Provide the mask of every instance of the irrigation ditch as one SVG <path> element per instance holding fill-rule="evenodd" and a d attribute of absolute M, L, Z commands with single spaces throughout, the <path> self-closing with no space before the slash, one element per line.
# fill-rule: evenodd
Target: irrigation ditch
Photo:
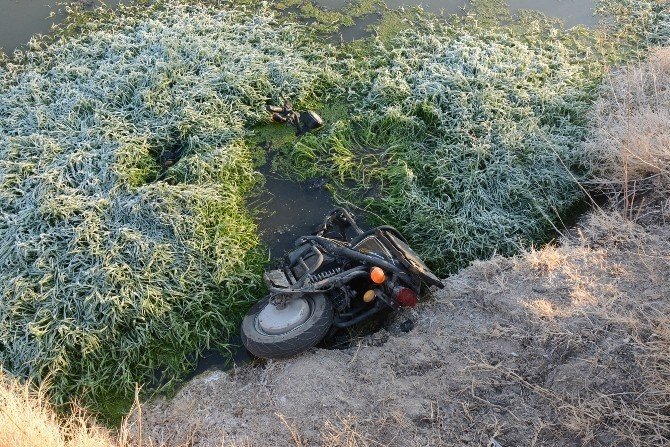
<path fill-rule="evenodd" d="M 126 413 L 137 382 L 172 391 L 197 363 L 193 353 L 203 353 L 195 372 L 230 364 L 225 350 L 234 347 L 238 317 L 262 293 L 261 270 L 290 247 L 295 237 L 308 232 L 335 203 L 353 204 L 373 224 L 383 221 L 398 227 L 429 263 L 445 277 L 476 260 L 505 255 L 548 241 L 586 200 L 580 183 L 589 182 L 591 167 L 580 148 L 588 133 L 587 114 L 608 66 L 639 57 L 668 38 L 668 12 L 662 2 L 580 2 L 577 9 L 549 0 L 539 3 L 545 13 L 565 14 L 572 29 L 536 12 L 511 13 L 527 3 L 449 2 L 446 12 L 434 10 L 445 2 L 426 2 L 425 9 L 390 9 L 380 1 L 364 0 L 347 4 L 290 0 L 268 4 L 247 0 L 235 3 L 146 1 L 112 10 L 75 7 L 55 34 L 34 41 L 11 59 L 3 58 L 0 74 L 0 276 L 0 361 L 9 373 L 51 385 L 53 401 L 64 404 L 75 396 L 111 421 Z M 279 101 L 286 94 L 299 106 L 318 110 L 328 122 L 326 129 L 298 138 L 289 130 L 269 123 L 263 105 Z M 593 8 L 608 17 L 607 26 L 595 27 Z M 242 351 L 234 350 L 237 361 L 245 361 Z"/>

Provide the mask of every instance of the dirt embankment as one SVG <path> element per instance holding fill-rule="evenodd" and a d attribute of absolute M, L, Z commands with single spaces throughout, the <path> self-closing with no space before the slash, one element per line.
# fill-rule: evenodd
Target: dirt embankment
<path fill-rule="evenodd" d="M 670 281 L 670 228 L 664 225 L 638 225 L 611 214 L 597 213 L 590 216 L 581 228 L 559 244 L 515 258 L 477 263 L 445 281 L 446 289 L 434 292 L 429 302 L 412 311 L 400 313 L 389 327 L 346 350 L 314 350 L 291 360 L 252 364 L 228 373 L 208 372 L 189 383 L 172 399 L 153 402 L 143 408 L 143 432 L 155 441 L 198 446 L 240 445 L 277 446 L 369 446 L 485 445 L 496 446 L 547 445 L 661 445 L 670 441 L 670 354 Z M 413 330 L 404 334 L 397 326 L 409 318 L 416 322 Z"/>

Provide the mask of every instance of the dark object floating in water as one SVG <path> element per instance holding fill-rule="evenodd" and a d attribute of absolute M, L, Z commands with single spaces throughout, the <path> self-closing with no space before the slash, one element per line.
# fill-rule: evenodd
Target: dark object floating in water
<path fill-rule="evenodd" d="M 149 150 L 150 155 L 154 158 L 157 164 L 158 170 L 153 181 L 164 181 L 169 184 L 175 184 L 179 182 L 169 174 L 169 169 L 177 164 L 185 154 L 187 150 L 187 143 L 186 139 L 175 132 L 173 132 L 167 141 L 156 141 Z"/>
<path fill-rule="evenodd" d="M 270 105 L 266 106 L 267 111 L 273 114 L 271 118 L 273 122 L 290 124 L 295 126 L 297 130 L 296 135 L 301 136 L 308 132 L 319 128 L 323 126 L 324 121 L 316 112 L 309 110 L 302 112 L 295 111 L 291 102 L 285 99 L 283 106 L 278 106 Z"/>

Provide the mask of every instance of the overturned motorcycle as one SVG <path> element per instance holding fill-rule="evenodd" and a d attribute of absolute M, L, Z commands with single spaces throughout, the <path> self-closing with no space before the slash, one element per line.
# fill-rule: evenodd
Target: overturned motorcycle
<path fill-rule="evenodd" d="M 441 282 L 408 245 L 404 237 L 394 227 L 382 226 L 363 232 L 348 211 L 339 207 L 328 214 L 314 236 L 302 236 L 296 242 L 296 247 L 287 255 L 285 265 L 280 269 L 270 271 L 264 276 L 270 293 L 253 306 L 243 320 L 241 331 L 243 345 L 254 355 L 265 358 L 281 358 L 290 357 L 314 346 L 330 333 L 353 326 L 383 312 L 405 306 L 411 307 L 417 304 L 422 284 L 444 287 Z"/>

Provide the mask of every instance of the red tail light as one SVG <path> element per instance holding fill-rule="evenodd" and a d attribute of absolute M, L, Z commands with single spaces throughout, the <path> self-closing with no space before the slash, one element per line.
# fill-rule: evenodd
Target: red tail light
<path fill-rule="evenodd" d="M 414 307 L 418 302 L 418 296 L 415 292 L 410 289 L 406 288 L 400 288 L 395 294 L 394 298 L 397 303 L 403 307 Z"/>

